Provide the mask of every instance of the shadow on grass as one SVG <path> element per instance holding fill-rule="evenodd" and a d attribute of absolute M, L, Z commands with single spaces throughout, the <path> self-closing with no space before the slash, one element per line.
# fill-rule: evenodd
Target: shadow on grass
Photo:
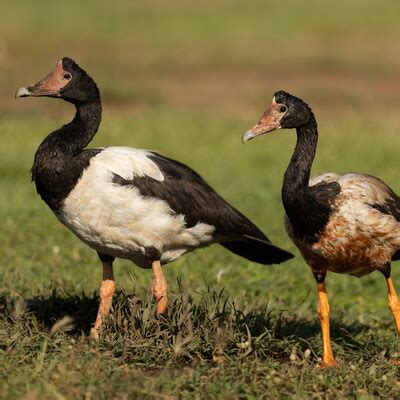
<path fill-rule="evenodd" d="M 92 323 L 95 319 L 98 305 L 98 300 L 97 296 L 88 297 L 83 292 L 81 296 L 75 295 L 70 296 L 58 294 L 55 289 L 50 296 L 39 296 L 25 299 L 19 298 L 11 300 L 4 296 L 0 297 L 0 310 L 13 320 L 18 320 L 24 315 L 28 318 L 34 317 L 44 331 L 50 331 L 56 322 L 61 320 L 67 316 L 72 318 L 73 323 L 67 331 L 68 333 L 73 334 L 80 332 L 89 333 Z"/>
<path fill-rule="evenodd" d="M 302 316 L 295 316 L 289 311 L 284 315 L 273 310 L 255 308 L 245 313 L 237 309 L 223 294 L 223 290 L 219 293 L 209 290 L 200 303 L 193 301 L 192 297 L 185 293 L 178 294 L 170 304 L 168 315 L 160 317 L 154 316 L 154 304 L 149 298 L 143 301 L 134 296 L 119 291 L 113 299 L 112 330 L 122 334 L 130 329 L 142 329 L 144 324 L 149 324 L 149 320 L 153 320 L 159 329 L 177 333 L 179 329 L 196 331 L 200 328 L 215 331 L 216 327 L 223 330 L 230 338 L 234 334 L 255 338 L 262 336 L 267 332 L 277 340 L 298 340 L 303 341 L 305 347 L 309 340 L 320 336 L 320 325 L 316 313 L 314 321 Z M 69 316 L 71 322 L 65 332 L 70 335 L 83 334 L 88 334 L 96 317 L 99 300 L 97 293 L 89 297 L 84 293 L 77 295 L 60 294 L 55 289 L 50 296 L 39 296 L 27 299 L 10 300 L 6 296 L 0 297 L 0 312 L 7 314 L 13 319 L 18 318 L 21 313 L 35 318 L 44 331 L 51 332 L 56 323 L 64 318 Z M 347 325 L 334 319 L 331 323 L 331 334 L 335 342 L 341 342 L 356 348 L 362 346 L 353 338 L 369 329 L 367 325 L 356 322 Z"/>
<path fill-rule="evenodd" d="M 297 338 L 306 342 L 321 335 L 321 329 L 317 314 L 315 315 L 315 319 L 312 321 L 302 318 L 295 318 L 291 320 L 285 319 L 281 319 L 275 327 L 275 333 L 276 337 L 281 339 L 290 338 Z M 350 347 L 359 348 L 364 345 L 355 339 L 356 336 L 368 332 L 369 326 L 359 322 L 355 322 L 351 324 L 346 324 L 333 319 L 331 322 L 331 337 L 334 342 L 344 344 Z"/>

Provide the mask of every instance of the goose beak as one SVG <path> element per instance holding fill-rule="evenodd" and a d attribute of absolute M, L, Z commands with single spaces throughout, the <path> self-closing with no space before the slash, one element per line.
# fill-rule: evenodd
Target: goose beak
<path fill-rule="evenodd" d="M 245 143 L 249 140 L 253 139 L 258 136 L 264 135 L 264 134 L 281 128 L 278 115 L 276 113 L 276 103 L 273 102 L 271 105 L 256 124 L 242 135 L 242 142 Z"/>
<path fill-rule="evenodd" d="M 27 97 L 31 96 L 31 92 L 25 87 L 22 87 L 18 89 L 15 94 L 15 98 Z"/>
<path fill-rule="evenodd" d="M 15 94 L 15 98 L 32 97 L 41 97 L 45 96 L 54 97 L 60 97 L 60 93 L 56 90 L 48 88 L 44 85 L 45 81 L 41 81 L 33 85 L 25 87 L 22 87 L 17 90 Z"/>
<path fill-rule="evenodd" d="M 254 127 L 246 131 L 242 136 L 242 142 L 243 144 L 249 140 L 275 130 L 281 128 L 280 123 L 276 119 L 275 115 L 268 114 L 268 109 L 267 111 Z"/>
<path fill-rule="evenodd" d="M 255 136 L 255 135 L 252 130 L 247 130 L 247 131 L 243 133 L 242 137 L 242 141 L 243 145 L 246 141 L 253 139 Z"/>
<path fill-rule="evenodd" d="M 54 70 L 50 73 L 43 79 L 33 85 L 22 87 L 17 90 L 15 94 L 15 98 L 28 97 L 39 97 L 43 96 L 54 97 L 61 97 L 60 91 L 68 82 L 63 77 L 66 72 L 62 66 L 62 61 L 59 61 L 56 66 Z"/>

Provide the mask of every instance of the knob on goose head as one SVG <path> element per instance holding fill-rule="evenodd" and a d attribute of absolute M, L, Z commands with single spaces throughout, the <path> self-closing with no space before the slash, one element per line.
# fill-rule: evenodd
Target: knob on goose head
<path fill-rule="evenodd" d="M 100 99 L 100 94 L 96 84 L 93 80 L 75 61 L 67 57 L 65 57 L 57 63 L 53 71 L 49 73 L 46 77 L 34 84 L 19 88 L 15 95 L 16 98 L 23 97 L 50 97 L 59 98 L 77 105 L 92 102 Z"/>
<path fill-rule="evenodd" d="M 271 104 L 254 127 L 244 133 L 242 137 L 243 143 L 258 136 L 271 132 L 277 129 L 291 129 L 300 127 L 308 124 L 313 118 L 313 114 L 310 108 L 303 100 L 284 91 L 279 91 L 274 94 Z"/>

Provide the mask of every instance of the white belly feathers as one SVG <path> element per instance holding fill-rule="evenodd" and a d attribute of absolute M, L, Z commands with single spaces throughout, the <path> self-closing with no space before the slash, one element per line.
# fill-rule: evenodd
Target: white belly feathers
<path fill-rule="evenodd" d="M 63 206 L 57 216 L 61 222 L 83 241 L 96 250 L 112 256 L 128 259 L 143 267 L 149 267 L 149 261 L 146 256 L 146 248 L 154 248 L 162 254 L 162 262 L 167 263 L 196 247 L 205 246 L 212 243 L 213 226 L 201 223 L 191 228 L 186 228 L 184 215 L 173 213 L 167 202 L 158 198 L 142 196 L 137 188 L 133 185 L 124 186 L 113 182 L 114 173 L 127 180 L 132 179 L 136 176 L 147 176 L 159 181 L 165 180 L 163 174 L 156 164 L 147 156 L 151 153 L 146 151 L 124 147 L 111 147 L 104 150 L 92 159 L 89 166 L 85 171 L 75 187 L 65 200 Z"/>

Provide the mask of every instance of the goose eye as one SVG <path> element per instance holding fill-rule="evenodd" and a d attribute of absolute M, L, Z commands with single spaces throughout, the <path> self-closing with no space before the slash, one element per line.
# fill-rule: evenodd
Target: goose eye
<path fill-rule="evenodd" d="M 71 78 L 71 74 L 67 73 L 63 75 L 63 78 L 66 79 L 70 79 Z"/>
<path fill-rule="evenodd" d="M 283 107 L 282 105 L 279 110 L 282 114 L 283 113 L 287 111 L 287 107 L 283 105 Z"/>

